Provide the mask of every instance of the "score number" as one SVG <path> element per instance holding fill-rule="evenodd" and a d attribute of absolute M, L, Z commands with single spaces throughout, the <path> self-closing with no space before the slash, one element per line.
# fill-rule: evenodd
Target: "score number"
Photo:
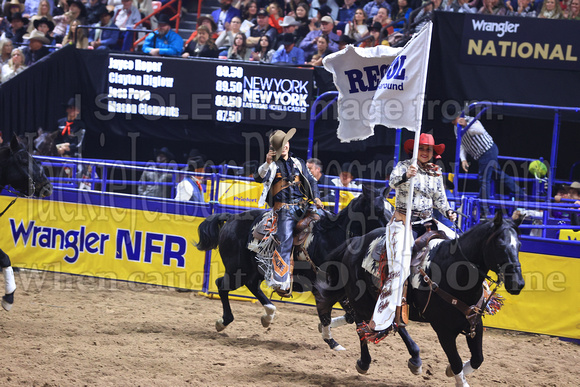
<path fill-rule="evenodd" d="M 216 92 L 220 92 L 241 93 L 243 89 L 243 85 L 242 82 L 232 81 L 221 80 L 217 80 L 216 83 Z"/>
<path fill-rule="evenodd" d="M 243 67 L 235 66 L 230 66 L 218 65 L 216 68 L 216 76 L 218 77 L 233 78 L 242 78 L 243 76 Z"/>
<path fill-rule="evenodd" d="M 235 111 L 217 110 L 216 113 L 216 121 L 237 123 L 241 122 L 241 120 L 242 116 L 240 111 Z"/>
<path fill-rule="evenodd" d="M 217 107 L 236 108 L 241 108 L 242 106 L 242 98 L 239 96 L 234 96 L 216 95 L 215 98 L 215 104 Z"/>

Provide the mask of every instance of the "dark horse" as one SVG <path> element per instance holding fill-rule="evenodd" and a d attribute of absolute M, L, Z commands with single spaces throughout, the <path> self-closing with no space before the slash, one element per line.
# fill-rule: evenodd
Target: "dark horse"
<path fill-rule="evenodd" d="M 505 288 L 511 294 L 518 295 L 524 286 L 518 255 L 520 245 L 518 227 L 521 222 L 504 219 L 499 211 L 494 220 L 478 224 L 457 239 L 443 241 L 431 250 L 428 260 L 419 265 L 439 288 L 435 294 L 421 274 L 412 274 L 418 271 L 413 267 L 407 299 L 411 309 L 411 318 L 418 321 L 428 321 L 437 334 L 440 343 L 448 358 L 450 365 L 447 375 L 456 377 L 456 386 L 468 386 L 465 375 L 480 367 L 483 361 L 482 342 L 483 327 L 480 312 L 472 316 L 473 326 L 463 312 L 439 295 L 444 291 L 460 305 L 470 306 L 479 304 L 483 294 L 482 283 L 490 270 L 498 274 L 499 280 L 505 279 Z M 321 314 L 346 294 L 355 313 L 355 319 L 358 324 L 371 320 L 379 290 L 369 272 L 361 267 L 372 243 L 384 243 L 385 228 L 375 230 L 366 235 L 349 240 L 331 253 L 328 259 L 336 262 L 340 270 L 327 270 L 326 287 L 322 285 L 317 305 Z M 457 351 L 456 338 L 461 333 L 466 333 L 467 342 L 472 358 L 464 365 Z M 357 370 L 363 374 L 368 370 L 371 360 L 366 339 L 361 341 L 361 356 L 357 363 Z"/>
<path fill-rule="evenodd" d="M 264 215 L 264 210 L 252 210 L 235 215 L 225 213 L 212 215 L 201 223 L 198 230 L 200 240 L 196 247 L 201 250 L 211 250 L 219 246 L 220 255 L 225 267 L 225 275 L 216 280 L 223 309 L 223 315 L 216 323 L 216 329 L 222 332 L 234 319 L 228 297 L 228 293 L 245 285 L 261 303 L 266 310 L 261 319 L 262 325 L 268 328 L 275 315 L 276 308 L 261 290 L 260 285 L 264 278 L 254 253 L 247 248 L 253 225 Z M 391 216 L 392 207 L 385 199 L 385 190 L 363 187 L 363 193 L 355 199 L 337 215 L 325 213 L 313 228 L 311 241 L 306 250 L 314 265 L 318 268 L 322 265 L 327 253 L 339 245 L 346 239 L 355 235 L 361 235 L 375 228 L 384 226 Z M 318 289 L 312 288 L 316 278 L 316 271 L 309 262 L 294 259 L 294 283 L 305 291 L 310 290 L 316 295 Z M 319 316 L 327 327 L 322 336 L 332 349 L 344 349 L 330 336 L 330 310 Z M 342 305 L 347 309 L 348 305 Z"/>
<path fill-rule="evenodd" d="M 2 145 L 0 148 L 0 186 L 3 190 L 7 185 L 13 188 L 7 190 L 14 193 L 18 196 L 29 197 L 44 197 L 49 196 L 52 192 L 52 185 L 48 180 L 41 167 L 26 150 L 24 146 L 19 143 L 18 138 L 14 136 L 9 145 Z M 4 309 L 8 311 L 12 308 L 16 286 L 10 260 L 7 254 L 0 250 L 0 265 L 5 277 L 5 294 L 2 298 L 1 304 Z M 14 200 L 1 212 L 0 217 L 13 204 Z"/>

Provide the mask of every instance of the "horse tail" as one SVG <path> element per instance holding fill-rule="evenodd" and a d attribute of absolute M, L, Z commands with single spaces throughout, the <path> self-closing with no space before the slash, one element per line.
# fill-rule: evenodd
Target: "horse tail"
<path fill-rule="evenodd" d="M 221 228 L 224 224 L 226 222 L 230 219 L 232 215 L 227 213 L 223 213 L 219 214 L 214 214 L 206 218 L 198 227 L 199 241 L 196 245 L 197 249 L 204 251 L 211 250 L 217 248 L 219 240 L 219 236 Z"/>

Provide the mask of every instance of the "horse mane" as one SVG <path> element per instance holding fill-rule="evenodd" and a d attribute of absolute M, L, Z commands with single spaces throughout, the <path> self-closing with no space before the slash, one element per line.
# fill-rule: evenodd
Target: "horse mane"
<path fill-rule="evenodd" d="M 348 205 L 336 214 L 325 212 L 325 215 L 321 217 L 320 221 L 316 222 L 314 227 L 319 229 L 317 231 L 328 230 L 337 227 L 342 224 L 346 217 L 348 218 L 351 209 L 357 205 L 362 199 L 364 195 L 364 193 L 357 197 L 352 200 Z"/>

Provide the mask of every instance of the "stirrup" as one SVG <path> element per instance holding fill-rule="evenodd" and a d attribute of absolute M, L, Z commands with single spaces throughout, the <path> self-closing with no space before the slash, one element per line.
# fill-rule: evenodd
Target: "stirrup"
<path fill-rule="evenodd" d="M 387 328 L 383 330 L 376 331 L 371 328 L 366 322 L 361 322 L 363 323 L 357 324 L 357 332 L 361 341 L 368 341 L 376 344 L 383 340 L 392 331 L 397 327 L 393 324 Z"/>

